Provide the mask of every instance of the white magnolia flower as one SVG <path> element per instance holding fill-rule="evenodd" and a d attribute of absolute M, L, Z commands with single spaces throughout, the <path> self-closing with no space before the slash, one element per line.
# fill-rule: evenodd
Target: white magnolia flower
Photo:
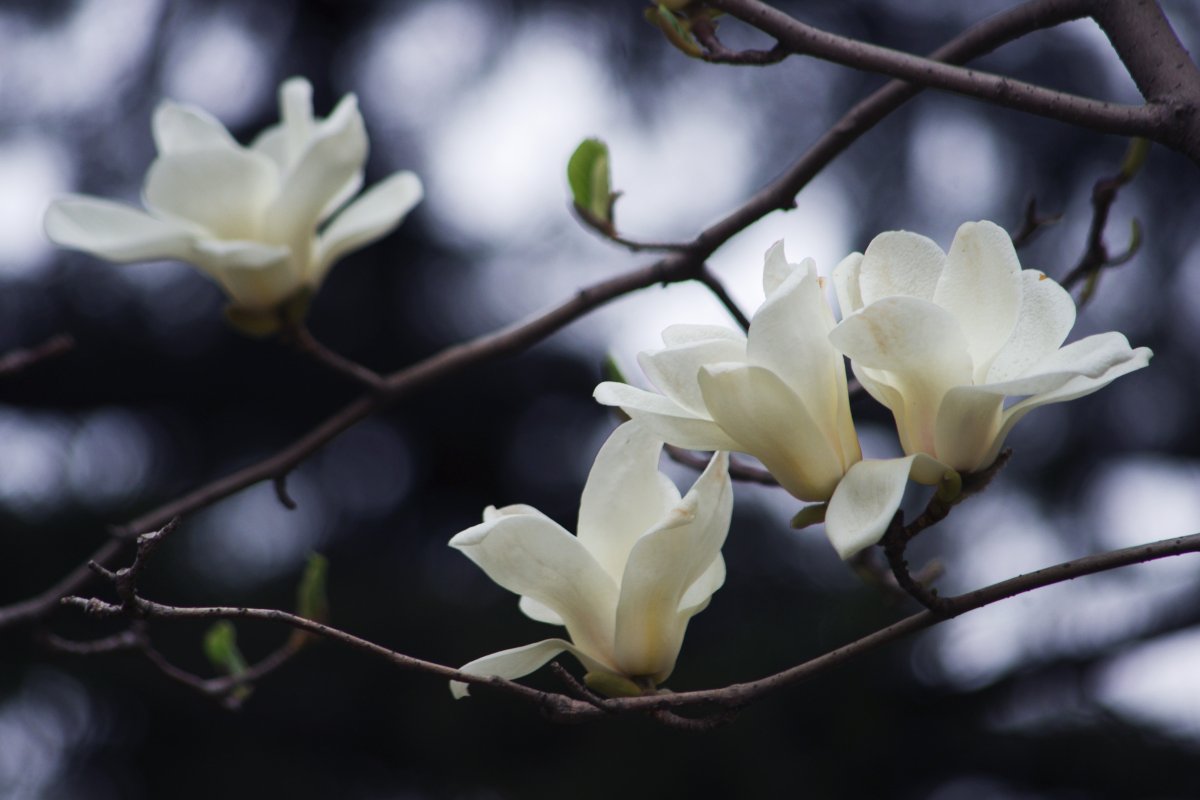
<path fill-rule="evenodd" d="M 788 263 L 780 241 L 765 256 L 763 283 L 766 299 L 754 315 L 747 335 L 716 326 L 675 325 L 663 331 L 664 349 L 640 354 L 638 363 L 662 395 L 617 382 L 600 383 L 594 394 L 602 404 L 618 406 L 672 445 L 699 450 L 736 450 L 756 456 L 789 493 L 805 501 L 827 501 L 848 468 L 862 457 L 849 410 L 845 367 L 842 356 L 827 340 L 834 323 L 811 258 L 799 264 Z"/>
<path fill-rule="evenodd" d="M 571 641 L 555 638 L 482 657 L 462 667 L 462 672 L 513 679 L 533 672 L 562 651 L 572 652 L 585 666 L 589 684 L 606 691 L 625 689 L 631 693 L 660 683 L 672 673 L 689 618 L 704 609 L 726 577 L 721 551 L 730 522 L 733 501 L 725 453 L 717 454 L 683 499 L 672 482 L 657 469 L 662 444 L 636 422 L 620 425 L 598 453 L 582 494 L 576 537 L 530 506 L 518 505 L 484 511 L 484 522 L 459 533 L 450 541 L 501 586 L 520 595 L 520 610 L 535 620 L 565 627 Z M 452 681 L 451 688 L 457 698 L 467 694 L 467 684 Z"/>
<path fill-rule="evenodd" d="M 422 197 L 421 181 L 411 172 L 396 172 L 342 209 L 361 186 L 368 143 L 355 95 L 346 95 L 326 119 L 313 118 L 310 83 L 294 77 L 280 87 L 281 122 L 263 131 L 248 148 L 240 145 L 216 119 L 201 109 L 168 101 L 161 103 L 153 115 L 153 134 L 159 154 L 146 173 L 142 195 L 148 213 L 116 202 L 85 196 L 69 196 L 54 201 L 45 215 L 45 232 L 55 243 L 118 262 L 176 259 L 191 263 L 221 285 L 237 309 L 267 311 L 305 290 L 315 290 L 338 258 L 389 233 Z"/>
<path fill-rule="evenodd" d="M 906 459 L 862 462 L 850 469 L 830 504 L 826 518 L 828 536 L 844 558 L 878 541 L 900 502 L 908 478 L 933 485 L 951 470 L 968 474 L 991 466 L 1011 429 L 1026 413 L 1040 406 L 1074 399 L 1094 392 L 1124 374 L 1146 366 L 1152 354 L 1148 348 L 1131 349 L 1125 336 L 1114 332 L 1099 334 L 1062 346 L 1075 321 L 1076 307 L 1067 291 L 1037 270 L 1022 270 L 1009 235 L 992 222 L 967 222 L 958 229 L 948 255 L 926 237 L 902 231 L 879 234 L 862 254 L 851 254 L 832 274 L 844 318 L 829 336 L 834 345 L 850 358 L 855 375 L 870 394 L 893 412 Z"/>

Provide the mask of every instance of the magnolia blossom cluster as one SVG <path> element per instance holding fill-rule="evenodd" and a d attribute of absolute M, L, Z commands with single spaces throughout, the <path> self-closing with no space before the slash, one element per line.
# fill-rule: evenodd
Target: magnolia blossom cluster
<path fill-rule="evenodd" d="M 1041 272 L 1022 269 L 1006 231 L 987 221 L 962 224 L 947 254 L 926 237 L 902 231 L 884 233 L 837 265 L 832 276 L 843 319 L 836 323 L 812 259 L 789 264 L 779 242 L 766 253 L 763 276 L 764 300 L 745 333 L 714 326 L 674 325 L 663 332 L 664 349 L 640 354 L 639 361 L 657 393 L 612 381 L 595 388 L 597 401 L 622 408 L 632 420 L 617 428 L 597 456 L 583 492 L 575 535 L 530 506 L 488 507 L 482 521 L 449 541 L 501 585 L 520 596 L 519 609 L 538 622 L 565 627 L 568 639 L 555 637 L 480 658 L 462 667 L 463 674 L 517 678 L 566 651 L 585 665 L 588 685 L 609 696 L 654 691 L 673 671 L 689 619 L 705 608 L 726 575 L 721 552 L 733 511 L 727 452 L 754 455 L 794 498 L 815 504 L 801 517 L 824 520 L 829 541 L 844 559 L 881 540 L 910 480 L 933 485 L 989 468 L 1016 422 L 1036 407 L 1082 397 L 1149 363 L 1148 348 L 1133 349 L 1120 333 L 1104 333 L 1063 345 L 1075 321 L 1075 304 L 1064 289 Z M 338 258 L 391 232 L 422 197 L 422 184 L 412 172 L 398 172 L 359 196 L 368 142 L 354 96 L 348 94 L 324 120 L 314 116 L 309 82 L 295 77 L 279 88 L 281 121 L 242 147 L 216 119 L 199 109 L 165 101 L 152 118 L 158 155 L 145 176 L 142 210 L 98 198 L 75 196 L 55 200 L 45 215 L 45 229 L 51 240 L 116 262 L 181 259 L 213 278 L 230 297 L 229 318 L 248 332 L 267 333 L 299 315 Z M 849 406 L 845 358 L 863 389 L 893 413 L 904 457 L 863 460 Z M 716 453 L 686 495 L 657 469 L 663 443 Z M 454 695 L 466 695 L 466 683 L 454 682 Z"/>

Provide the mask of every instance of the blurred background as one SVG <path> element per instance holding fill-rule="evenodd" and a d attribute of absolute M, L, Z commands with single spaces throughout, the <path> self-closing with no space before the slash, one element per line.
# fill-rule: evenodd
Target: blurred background
<path fill-rule="evenodd" d="M 275 87 L 292 74 L 311 79 L 320 116 L 346 92 L 357 92 L 372 142 L 367 184 L 402 168 L 423 176 L 427 199 L 397 232 L 336 266 L 311 311 L 311 330 L 330 347 L 383 372 L 561 302 L 576 288 L 648 262 L 583 231 L 569 213 L 564 164 L 581 138 L 600 135 L 611 147 L 619 227 L 632 238 L 688 240 L 776 175 L 881 78 L 798 57 L 766 69 L 711 66 L 685 58 L 642 20 L 640 4 L 500 1 L 3 0 L 0 4 L 0 352 L 68 331 L 79 341 L 73 353 L 0 382 L 0 605 L 39 593 L 99 546 L 107 525 L 123 521 L 281 448 L 358 394 L 353 386 L 276 342 L 241 338 L 223 323 L 219 290 L 191 268 L 173 262 L 117 266 L 49 246 L 39 220 L 51 197 L 77 191 L 135 203 L 154 150 L 148 120 L 164 96 L 209 109 L 244 142 L 278 118 Z M 1200 787 L 1200 558 L 1183 557 L 1063 584 L 980 610 L 772 697 L 711 734 L 691 735 L 632 718 L 571 728 L 544 722 L 532 708 L 489 694 L 453 703 L 445 684 L 334 646 L 311 647 L 263 683 L 237 713 L 172 682 L 135 654 L 79 658 L 46 651 L 31 628 L 0 633 L 0 798 L 457 798 L 663 796 L 962 798 L 1197 798 Z M 590 398 L 609 351 L 640 381 L 634 358 L 671 322 L 733 324 L 703 288 L 675 285 L 619 300 L 530 350 L 429 389 L 354 427 L 306 461 L 289 479 L 299 509 L 282 509 L 269 485 L 256 486 L 187 519 L 154 562 L 143 583 L 148 597 L 184 604 L 241 604 L 289 608 L 308 552 L 326 554 L 334 624 L 397 650 L 450 665 L 551 635 L 446 542 L 490 504 L 530 503 L 571 528 L 591 458 L 616 421 Z M 1200 171 L 1158 147 L 1113 208 L 1108 241 L 1119 252 L 1136 216 L 1145 242 L 1132 262 L 1106 274 L 1071 338 L 1115 328 L 1156 351 L 1153 365 L 1088 398 L 1027 416 L 1009 441 L 1016 455 L 994 485 L 916 543 L 914 560 L 943 559 L 942 591 L 959 592 L 1075 556 L 1200 530 L 1200 426 L 1196 425 L 1200 323 Z M 1118 169 L 1126 142 L 930 91 L 882 122 L 800 194 L 796 211 L 769 216 L 724 246 L 711 263 L 747 311 L 761 303 L 761 253 L 782 237 L 792 260 L 813 255 L 823 273 L 882 229 L 915 229 L 947 246 L 961 221 L 986 218 L 1016 230 L 1027 198 L 1064 217 L 1022 252 L 1023 264 L 1062 278 L 1083 253 L 1092 183 Z M 739 485 L 725 586 L 692 625 L 671 687 L 706 688 L 760 677 L 830 649 L 909 613 L 847 571 L 818 530 L 789 531 L 796 503 L 780 490 Z M 1018 41 L 978 63 L 984 68 L 1104 99 L 1136 103 L 1138 95 L 1096 25 L 1080 21 Z M 778 2 L 811 24 L 905 50 L 925 53 L 1009 2 Z M 200 624 L 153 624 L 153 641 L 179 665 L 208 675 Z M 854 407 L 868 455 L 898 452 L 887 415 L 865 397 Z M 1200 6 L 1180 0 L 1162 4 L 1186 47 L 1200 47 Z M 279 627 L 238 625 L 241 648 L 253 660 L 287 638 Z M 60 611 L 47 628 L 86 639 L 113 628 Z M 770 45 L 732 20 L 721 29 L 731 47 Z M 686 488 L 696 473 L 671 463 L 665 468 Z"/>

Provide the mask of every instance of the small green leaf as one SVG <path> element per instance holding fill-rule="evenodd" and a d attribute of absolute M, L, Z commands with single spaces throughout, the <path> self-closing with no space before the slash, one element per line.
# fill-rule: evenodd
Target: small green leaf
<path fill-rule="evenodd" d="M 305 618 L 319 622 L 326 622 L 329 618 L 329 606 L 326 589 L 328 568 L 328 559 L 317 553 L 311 553 L 297 589 L 297 613 Z"/>
<path fill-rule="evenodd" d="M 279 331 L 282 326 L 282 321 L 278 312 L 273 309 L 269 310 L 252 310 L 233 305 L 227 305 L 224 310 L 227 322 L 239 332 L 254 338 L 264 338 L 272 335 Z"/>
<path fill-rule="evenodd" d="M 1146 139 L 1137 137 L 1130 140 L 1121 168 L 1121 175 L 1127 181 L 1133 178 L 1145 163 L 1150 149 L 1150 142 Z"/>
<path fill-rule="evenodd" d="M 580 212 L 589 216 L 591 222 L 608 228 L 612 227 L 612 203 L 614 198 L 611 189 L 608 148 L 604 142 L 594 137 L 583 141 L 576 149 L 568 161 L 567 174 L 575 205 Z"/>
<path fill-rule="evenodd" d="M 645 10 L 645 18 L 661 30 L 667 38 L 675 47 L 691 57 L 698 58 L 703 57 L 703 51 L 691 33 L 676 14 L 662 2 Z"/>
<path fill-rule="evenodd" d="M 215 668 L 229 675 L 238 676 L 246 671 L 247 665 L 236 643 L 236 632 L 233 623 L 227 620 L 220 620 L 208 629 L 204 638 L 203 645 L 206 656 Z"/>
<path fill-rule="evenodd" d="M 610 381 L 622 383 L 629 383 L 621 369 L 614 355 L 610 353 L 604 357 L 602 364 L 602 379 L 606 381 Z"/>

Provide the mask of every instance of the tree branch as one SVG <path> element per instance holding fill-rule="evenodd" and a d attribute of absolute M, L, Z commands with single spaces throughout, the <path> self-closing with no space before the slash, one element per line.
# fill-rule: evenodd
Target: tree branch
<path fill-rule="evenodd" d="M 32 348 L 12 350 L 0 358 L 0 377 L 6 377 L 14 375 L 33 365 L 43 361 L 58 357 L 72 350 L 75 346 L 74 338 L 68 334 L 58 334 Z"/>
<path fill-rule="evenodd" d="M 402 654 L 333 627 L 281 610 L 238 607 L 181 607 L 159 603 L 140 597 L 131 584 L 130 602 L 119 605 L 76 596 L 63 598 L 62 603 L 101 617 L 132 616 L 139 619 L 247 619 L 281 623 L 383 658 L 398 667 L 476 686 L 489 686 L 536 705 L 551 718 L 562 721 L 581 721 L 615 713 L 641 713 L 677 727 L 700 730 L 717 722 L 680 716 L 675 711 L 700 707 L 713 708 L 718 722 L 765 695 L 803 681 L 890 642 L 955 617 L 1017 595 L 1084 576 L 1177 555 L 1200 552 L 1200 532 L 1068 561 L 955 596 L 940 599 L 935 609 L 922 611 L 832 651 L 762 679 L 716 689 L 605 699 L 589 694 L 585 699 L 558 693 L 539 691 L 511 681 L 468 674 L 440 664 Z M 121 573 L 137 575 L 149 551 L 139 553 L 131 567 L 110 574 L 115 580 Z M 577 696 L 574 685 L 567 690 Z"/>
<path fill-rule="evenodd" d="M 936 59 L 925 58 L 827 32 L 801 22 L 757 0 L 712 0 L 714 5 L 778 40 L 781 45 L 798 54 L 812 56 L 853 68 L 880 73 L 931 88 L 947 90 L 1002 106 L 1103 132 L 1131 136 L 1161 137 L 1159 129 L 1171 119 L 1170 111 L 1156 103 L 1140 106 L 1127 106 L 1086 98 L 1001 76 L 948 64 Z"/>

